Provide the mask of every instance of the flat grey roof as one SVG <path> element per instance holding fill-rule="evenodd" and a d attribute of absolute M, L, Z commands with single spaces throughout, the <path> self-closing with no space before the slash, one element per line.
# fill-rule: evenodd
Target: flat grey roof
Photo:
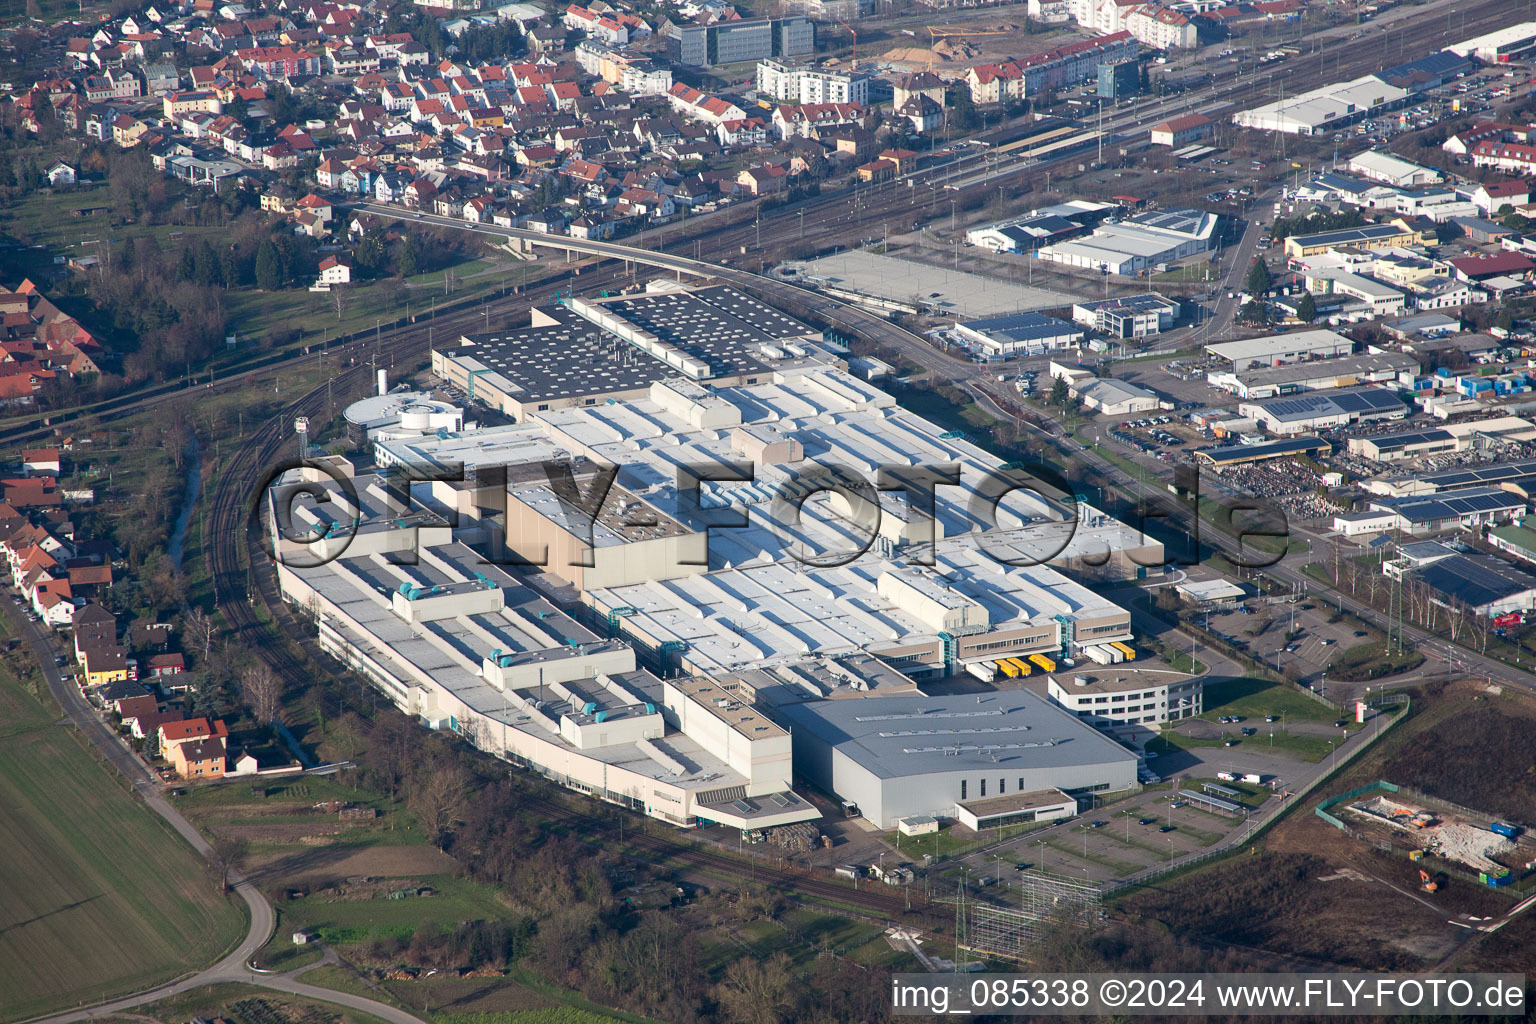
<path fill-rule="evenodd" d="M 806 282 L 814 287 L 825 286 L 908 304 L 915 298 L 945 314 L 968 317 L 984 317 L 1054 308 L 1071 308 L 1077 297 L 1064 292 L 1016 284 L 1000 278 L 980 275 L 854 249 L 798 265 Z"/>
<path fill-rule="evenodd" d="M 555 307 L 540 310 L 558 323 L 547 326 L 532 326 L 505 332 L 467 334 L 462 337 L 467 344 L 445 350 L 453 358 L 472 358 L 503 375 L 513 385 L 515 397 L 524 403 L 556 398 L 566 398 L 643 389 L 655 381 L 676 373 L 662 361 L 615 337 L 566 309 Z"/>
<path fill-rule="evenodd" d="M 1336 377 L 1346 377 L 1389 370 L 1400 371 L 1418 368 L 1418 360 L 1404 353 L 1388 353 L 1346 356 L 1237 371 L 1237 379 L 1249 386 L 1275 385 Z"/>
<path fill-rule="evenodd" d="M 507 331 L 463 335 L 467 345 L 443 350 L 450 356 L 472 358 L 497 371 L 514 385 L 516 396 L 522 403 L 640 390 L 661 379 L 676 376 L 677 371 L 660 360 L 566 308 L 555 306 L 539 310 L 557 323 Z M 761 346 L 814 335 L 815 330 L 771 307 L 722 285 L 698 290 L 651 293 L 592 303 L 709 365 L 712 377 L 773 371 Z"/>
<path fill-rule="evenodd" d="M 822 701 L 780 707 L 774 711 L 794 729 L 802 730 L 833 746 L 882 779 L 969 770 L 1018 771 L 1135 761 L 1135 755 L 1045 699 L 1025 690 L 943 696 L 890 696 L 877 699 Z"/>

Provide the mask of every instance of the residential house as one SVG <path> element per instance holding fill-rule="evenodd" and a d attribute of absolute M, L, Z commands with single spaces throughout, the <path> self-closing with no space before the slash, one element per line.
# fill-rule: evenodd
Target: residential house
<path fill-rule="evenodd" d="M 226 770 L 226 749 L 225 740 L 221 738 L 206 738 L 175 744 L 166 751 L 165 758 L 177 776 L 188 781 L 223 778 Z"/>

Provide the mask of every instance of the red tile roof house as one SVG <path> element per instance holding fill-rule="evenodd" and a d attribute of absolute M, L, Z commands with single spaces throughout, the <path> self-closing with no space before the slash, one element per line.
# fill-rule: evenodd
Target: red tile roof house
<path fill-rule="evenodd" d="M 29 476 L 59 476 L 62 471 L 59 448 L 43 448 L 39 449 L 22 449 L 22 461 L 24 472 Z"/>
<path fill-rule="evenodd" d="M 147 693 L 119 699 L 113 702 L 115 710 L 126 727 L 144 715 L 155 714 L 158 710 L 158 700 L 152 695 Z"/>
<path fill-rule="evenodd" d="M 206 737 L 187 741 L 177 745 L 168 752 L 167 759 L 180 777 L 189 780 L 222 778 L 226 770 L 226 743 L 222 737 Z"/>
<path fill-rule="evenodd" d="M 187 742 L 210 738 L 227 738 L 227 728 L 223 720 L 214 720 L 211 724 L 207 718 L 196 718 L 161 725 L 157 735 L 160 750 L 164 753 L 171 747 Z"/>
<path fill-rule="evenodd" d="M 155 654 L 148 658 L 147 667 L 149 677 L 177 675 L 185 672 L 185 663 L 183 655 L 179 653 Z"/>

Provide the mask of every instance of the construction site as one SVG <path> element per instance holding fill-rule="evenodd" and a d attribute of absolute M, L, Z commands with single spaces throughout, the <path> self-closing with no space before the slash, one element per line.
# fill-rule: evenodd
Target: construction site
<path fill-rule="evenodd" d="M 979 20 L 960 27 L 933 25 L 903 31 L 897 45 L 879 54 L 875 59 L 894 68 L 942 73 L 946 69 L 952 69 L 952 74 L 963 73 L 970 65 L 980 62 L 1021 58 L 1061 45 L 1064 37 L 1059 33 L 1029 34 L 1018 21 L 1000 21 L 992 23 Z"/>
<path fill-rule="evenodd" d="M 1431 892 L 1438 888 L 1433 874 L 1436 868 L 1474 875 L 1480 883 L 1495 888 L 1513 885 L 1536 870 L 1536 843 L 1521 826 L 1416 794 L 1411 794 L 1389 782 L 1379 781 L 1325 801 L 1315 810 L 1319 817 L 1358 838 L 1393 853 L 1405 853 L 1411 861 L 1419 864 L 1422 887 Z"/>

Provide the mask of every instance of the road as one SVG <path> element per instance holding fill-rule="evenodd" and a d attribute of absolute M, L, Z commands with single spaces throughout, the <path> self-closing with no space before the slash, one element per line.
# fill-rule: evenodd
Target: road
<path fill-rule="evenodd" d="M 256 884 L 234 871 L 229 878 L 234 891 L 246 904 L 250 921 L 246 935 L 228 954 L 210 967 L 161 986 L 94 1006 L 36 1019 L 37 1024 L 69 1024 L 110 1015 L 208 985 L 240 982 L 343 1005 L 375 1015 L 393 1024 L 421 1024 L 419 1019 L 385 1003 L 300 983 L 291 976 L 255 973 L 247 966 L 252 956 L 268 942 L 275 926 L 276 913 Z M 72 723 L 130 783 L 134 792 L 210 863 L 216 862 L 215 853 L 203 836 L 165 797 L 160 781 L 86 700 L 75 683 L 64 678 L 54 658 L 60 651 L 50 631 L 29 618 L 9 593 L 0 602 L 0 606 L 13 634 L 23 640 L 43 671 L 49 689 Z"/>

